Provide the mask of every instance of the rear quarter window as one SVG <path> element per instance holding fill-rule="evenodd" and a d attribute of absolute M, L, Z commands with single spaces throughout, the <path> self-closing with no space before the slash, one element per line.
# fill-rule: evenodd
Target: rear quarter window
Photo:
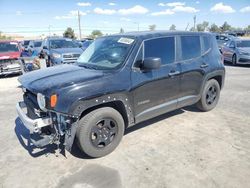
<path fill-rule="evenodd" d="M 181 36 L 181 42 L 182 56 L 182 60 L 186 60 L 194 58 L 201 56 L 201 52 L 200 37 L 198 36 Z"/>
<path fill-rule="evenodd" d="M 211 46 L 211 39 L 212 41 L 211 37 L 207 36 L 203 36 L 202 38 L 203 42 L 203 53 L 202 51 L 203 54 L 210 50 Z"/>

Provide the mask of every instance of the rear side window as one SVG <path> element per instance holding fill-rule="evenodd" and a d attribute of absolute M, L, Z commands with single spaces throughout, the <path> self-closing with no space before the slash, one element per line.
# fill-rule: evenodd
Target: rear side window
<path fill-rule="evenodd" d="M 164 38 L 160 38 L 156 39 L 148 40 L 144 42 L 144 58 L 151 57 L 156 57 L 161 58 L 162 65 L 167 64 L 173 63 L 175 60 L 175 38 L 173 37 L 166 37 Z"/>
<path fill-rule="evenodd" d="M 195 58 L 200 56 L 201 55 L 201 51 L 200 38 L 199 36 L 181 36 L 181 43 L 182 55 L 182 59 L 185 60 Z"/>
<path fill-rule="evenodd" d="M 206 36 L 204 36 L 202 37 L 203 41 L 203 53 L 206 53 L 211 47 L 211 42 L 210 37 Z"/>

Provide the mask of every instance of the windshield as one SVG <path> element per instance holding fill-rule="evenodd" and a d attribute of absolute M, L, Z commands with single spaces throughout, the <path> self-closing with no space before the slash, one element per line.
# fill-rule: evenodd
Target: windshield
<path fill-rule="evenodd" d="M 78 61 L 79 66 L 83 66 L 89 68 L 100 69 L 104 70 L 109 69 L 113 69 L 119 67 L 125 60 L 134 42 L 133 38 L 122 37 L 118 36 L 113 36 L 111 37 L 105 37 L 96 39 L 82 54 L 79 58 Z"/>
<path fill-rule="evenodd" d="M 242 47 L 242 48 L 246 47 L 250 47 L 250 40 L 245 40 L 241 41 L 237 41 L 237 47 Z"/>
<path fill-rule="evenodd" d="M 77 44 L 78 43 L 70 39 L 56 39 L 54 40 L 50 40 L 50 47 L 51 49 L 64 48 L 77 48 L 80 46 Z"/>
<path fill-rule="evenodd" d="M 7 42 L 3 43 L 0 43 L 0 52 L 18 52 L 19 51 L 18 47 L 18 43 L 14 42 L 10 42 L 6 43 Z"/>
<path fill-rule="evenodd" d="M 28 40 L 24 41 L 23 44 L 24 46 L 28 46 L 30 41 Z"/>
<path fill-rule="evenodd" d="M 34 47 L 41 47 L 42 42 L 40 41 L 36 41 L 38 42 L 34 42 Z"/>

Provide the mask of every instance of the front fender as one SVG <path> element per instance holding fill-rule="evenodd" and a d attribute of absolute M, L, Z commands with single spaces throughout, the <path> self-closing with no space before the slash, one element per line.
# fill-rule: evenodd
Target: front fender
<path fill-rule="evenodd" d="M 89 99 L 81 99 L 73 103 L 73 104 L 70 108 L 70 114 L 71 114 L 75 117 L 76 117 L 80 118 L 82 113 L 91 108 L 101 106 L 105 106 L 116 102 L 120 102 L 122 103 L 124 108 L 126 111 L 127 118 L 128 122 L 128 125 L 130 125 L 134 124 L 134 115 L 132 101 L 134 100 L 130 96 L 128 92 L 124 93 L 125 92 L 122 93 L 108 94 L 97 97 L 96 97 Z"/>

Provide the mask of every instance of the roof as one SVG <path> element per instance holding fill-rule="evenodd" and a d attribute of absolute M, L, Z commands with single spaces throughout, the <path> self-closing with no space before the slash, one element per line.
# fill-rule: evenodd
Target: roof
<path fill-rule="evenodd" d="M 136 32 L 130 32 L 119 34 L 114 34 L 117 36 L 129 36 L 139 38 L 144 40 L 147 39 L 158 37 L 170 36 L 177 35 L 211 35 L 211 33 L 201 32 L 196 32 L 180 31 L 138 31 Z"/>

